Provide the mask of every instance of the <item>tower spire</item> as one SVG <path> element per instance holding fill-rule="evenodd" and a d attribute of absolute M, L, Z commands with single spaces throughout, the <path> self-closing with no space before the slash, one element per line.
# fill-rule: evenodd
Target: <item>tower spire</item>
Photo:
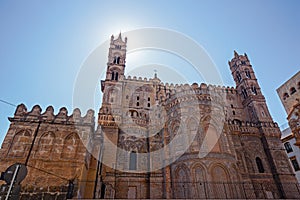
<path fill-rule="evenodd" d="M 272 121 L 272 119 L 267 108 L 264 96 L 261 92 L 260 87 L 256 78 L 254 71 L 250 62 L 246 54 L 242 55 L 237 55 L 239 54 L 234 50 L 234 57 L 229 63 L 230 68 L 233 77 L 236 83 L 236 88 L 241 97 L 242 103 L 244 107 L 249 113 L 249 119 L 247 120 L 254 121 Z"/>

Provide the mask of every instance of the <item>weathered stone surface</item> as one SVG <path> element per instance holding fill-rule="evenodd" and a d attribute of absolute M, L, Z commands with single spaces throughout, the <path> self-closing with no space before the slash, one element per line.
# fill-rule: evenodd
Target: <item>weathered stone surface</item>
<path fill-rule="evenodd" d="M 65 108 L 61 108 L 58 114 L 54 116 L 54 110 L 50 105 L 43 114 L 40 106 L 34 106 L 29 113 L 23 103 L 17 107 L 14 117 L 10 118 L 11 124 L 0 151 L 0 171 L 4 171 L 8 166 L 17 162 L 24 163 L 29 156 L 28 175 L 22 183 L 21 199 L 66 199 L 70 181 L 74 184 L 73 197 L 79 198 L 101 198 L 233 198 L 237 199 L 250 198 L 299 198 L 299 188 L 280 141 L 280 132 L 277 124 L 273 121 L 247 55 L 240 55 L 236 52 L 229 64 L 237 88 L 201 84 L 183 85 L 163 83 L 156 75 L 149 79 L 125 77 L 125 67 L 127 38 L 123 41 L 120 33 L 118 39 L 111 38 L 107 71 L 105 80 L 101 81 L 101 89 L 103 93 L 102 105 L 98 114 L 98 126 L 95 132 L 94 111 L 90 110 L 82 118 L 80 110 L 76 109 L 70 116 Z M 29 152 L 32 142 L 34 148 Z"/>

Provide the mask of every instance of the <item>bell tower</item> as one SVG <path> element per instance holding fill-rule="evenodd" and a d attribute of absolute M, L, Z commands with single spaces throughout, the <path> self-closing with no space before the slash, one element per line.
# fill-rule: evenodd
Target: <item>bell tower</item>
<path fill-rule="evenodd" d="M 240 55 L 234 50 L 234 57 L 229 63 L 230 68 L 233 77 L 236 84 L 236 88 L 241 97 L 242 104 L 245 110 L 249 114 L 247 120 L 257 122 L 262 121 L 267 122 L 265 121 L 271 122 L 273 121 L 267 107 L 265 99 L 262 93 L 251 64 L 246 53 L 244 55 Z"/>
<path fill-rule="evenodd" d="M 127 38 L 126 36 L 124 42 L 122 39 L 121 32 L 116 40 L 112 34 L 111 38 L 109 51 L 107 67 L 106 74 L 106 81 L 117 81 L 124 78 L 124 74 L 126 58 L 126 50 Z"/>

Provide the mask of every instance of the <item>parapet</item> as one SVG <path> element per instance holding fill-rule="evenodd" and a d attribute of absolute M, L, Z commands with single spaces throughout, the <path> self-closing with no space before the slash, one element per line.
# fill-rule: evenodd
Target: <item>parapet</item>
<path fill-rule="evenodd" d="M 48 123 L 61 124 L 68 124 L 89 125 L 94 125 L 95 123 L 94 111 L 91 109 L 88 110 L 85 116 L 81 117 L 81 112 L 79 108 L 74 109 L 72 114 L 68 116 L 68 110 L 64 107 L 60 108 L 58 113 L 56 116 L 54 113 L 54 109 L 52 106 L 48 106 L 43 114 L 40 106 L 38 105 L 33 106 L 33 108 L 28 113 L 26 106 L 23 104 L 19 104 L 21 105 L 18 105 L 13 117 L 8 119 L 11 121 L 35 122 L 39 122 L 39 121 Z"/>

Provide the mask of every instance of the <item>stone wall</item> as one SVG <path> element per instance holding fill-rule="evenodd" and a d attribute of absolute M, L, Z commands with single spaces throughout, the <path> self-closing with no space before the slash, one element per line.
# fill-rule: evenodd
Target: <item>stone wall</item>
<path fill-rule="evenodd" d="M 27 164 L 28 174 L 21 184 L 21 190 L 22 198 L 27 199 L 37 195 L 39 198 L 49 199 L 51 195 L 53 198 L 60 199 L 65 197 L 66 189 L 71 179 L 75 185 L 74 196 L 82 197 L 86 196 L 84 189 L 86 184 L 90 184 L 91 181 L 95 181 L 95 175 L 88 174 L 89 169 L 96 168 L 96 166 L 91 166 L 91 159 L 93 159 L 89 152 L 91 149 L 92 139 L 94 135 L 94 112 L 90 109 L 84 117 L 82 117 L 79 109 L 75 109 L 70 116 L 65 108 L 61 108 L 56 116 L 53 109 L 50 105 L 43 114 L 41 108 L 35 105 L 29 113 L 23 103 L 17 107 L 14 117 L 9 118 L 11 123 L 0 152 L 0 171 L 4 171 L 9 166 L 16 163 Z"/>

